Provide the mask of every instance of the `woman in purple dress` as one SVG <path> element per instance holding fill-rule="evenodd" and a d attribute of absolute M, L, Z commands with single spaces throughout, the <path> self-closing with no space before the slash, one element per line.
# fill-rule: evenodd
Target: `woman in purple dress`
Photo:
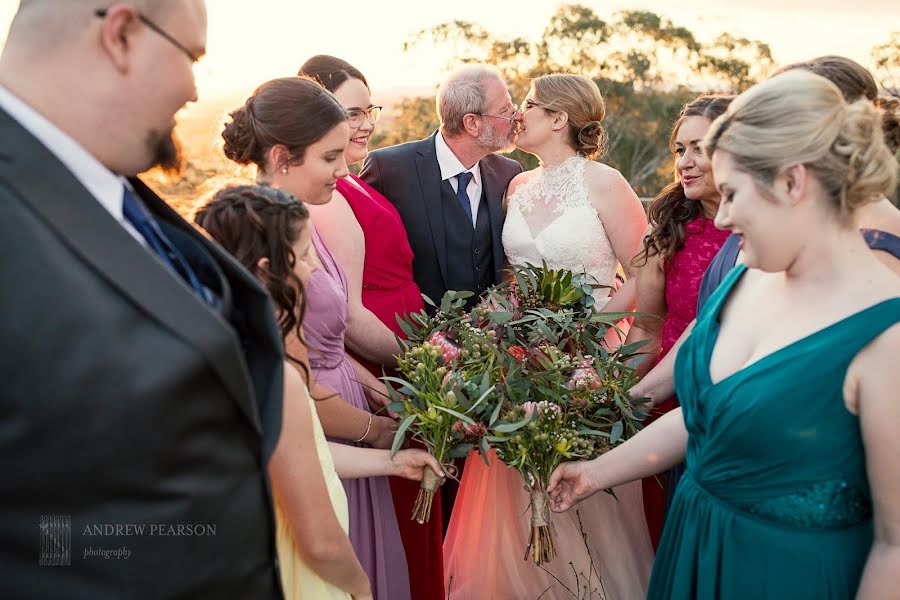
<path fill-rule="evenodd" d="M 287 190 L 309 206 L 330 201 L 337 180 L 347 174 L 344 152 L 349 140 L 349 128 L 345 111 L 332 95 L 309 78 L 292 77 L 269 81 L 258 88 L 242 107 L 231 113 L 232 120 L 223 131 L 226 156 L 240 164 L 255 164 L 258 169 L 257 180 Z M 317 399 L 316 409 L 326 435 L 333 441 L 351 444 L 387 447 L 397 426 L 391 418 L 372 415 L 358 376 L 360 368 L 345 352 L 345 334 L 348 310 L 347 277 L 318 235 L 313 224 L 311 249 L 306 259 L 313 268 L 308 280 L 303 330 L 313 376 L 317 385 L 311 390 Z M 370 477 L 343 481 L 349 505 L 349 534 L 356 554 L 369 577 L 375 600 L 410 599 L 407 566 L 387 477 Z M 289 338 L 286 342 L 288 354 L 302 354 L 302 344 Z M 303 119 L 311 111 L 315 118 Z"/>

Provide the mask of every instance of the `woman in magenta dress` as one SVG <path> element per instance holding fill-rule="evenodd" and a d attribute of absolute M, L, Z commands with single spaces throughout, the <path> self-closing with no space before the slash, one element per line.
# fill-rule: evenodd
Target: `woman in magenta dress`
<path fill-rule="evenodd" d="M 716 229 L 713 222 L 720 202 L 709 160 L 703 153 L 700 143 L 713 120 L 725 112 L 732 98 L 725 96 L 700 96 L 684 107 L 674 127 L 670 140 L 670 147 L 675 158 L 676 180 L 667 186 L 652 202 L 649 209 L 649 229 L 644 241 L 644 249 L 637 259 L 640 266 L 637 277 L 637 311 L 648 316 L 635 318 L 625 344 L 647 340 L 644 350 L 647 354 L 638 368 L 639 375 L 645 375 L 654 364 L 664 357 L 696 315 L 696 303 L 701 280 L 710 262 L 727 239 L 729 232 Z M 666 477 L 644 479 L 643 484 L 645 514 L 654 548 L 658 545 L 663 526 L 666 491 Z M 679 405 L 677 399 L 673 397 L 656 403 L 646 424 Z"/>
<path fill-rule="evenodd" d="M 422 294 L 412 278 L 413 254 L 401 219 L 393 205 L 382 195 L 353 174 L 338 179 L 331 203 L 312 208 L 319 233 L 347 274 L 350 297 L 346 341 L 349 350 L 377 376 L 394 365 L 394 355 L 398 351 L 394 335 L 402 335 L 396 317 L 423 309 Z M 418 491 L 418 483 L 391 477 L 390 485 L 408 565 L 411 596 L 417 600 L 443 600 L 442 514 L 439 496 L 435 498 L 430 521 L 421 525 L 409 519 Z M 364 160 L 368 152 L 368 144 L 382 107 L 373 105 L 368 84 L 363 74 L 342 59 L 320 55 L 310 58 L 300 69 L 301 74 L 314 78 L 335 95 L 347 112 L 351 129 L 345 156 L 348 165 Z M 370 402 L 374 409 L 380 408 L 378 396 L 370 393 Z"/>

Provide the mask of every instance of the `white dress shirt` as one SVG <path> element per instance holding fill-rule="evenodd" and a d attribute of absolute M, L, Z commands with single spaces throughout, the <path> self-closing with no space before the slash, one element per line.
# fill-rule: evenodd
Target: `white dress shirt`
<path fill-rule="evenodd" d="M 479 163 L 477 161 L 469 170 L 464 166 L 449 147 L 439 131 L 435 137 L 435 145 L 436 157 L 440 168 L 442 181 L 449 180 L 455 194 L 458 188 L 458 181 L 456 176 L 463 171 L 469 171 L 473 176 L 466 189 L 470 202 L 473 228 L 475 227 L 482 191 L 481 177 Z"/>
<path fill-rule="evenodd" d="M 129 186 L 127 180 L 113 173 L 88 152 L 75 140 L 0 84 L 0 107 L 51 151 L 101 205 L 133 236 L 141 243 L 145 244 L 143 237 L 128 223 L 123 214 L 123 186 Z"/>

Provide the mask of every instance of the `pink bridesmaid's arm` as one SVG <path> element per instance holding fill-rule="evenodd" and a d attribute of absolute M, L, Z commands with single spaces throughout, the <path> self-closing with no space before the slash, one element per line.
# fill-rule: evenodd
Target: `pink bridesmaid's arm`
<path fill-rule="evenodd" d="M 641 350 L 646 358 L 635 368 L 641 377 L 650 371 L 660 350 L 663 320 L 667 313 L 667 307 L 665 299 L 665 276 L 659 255 L 648 258 L 647 262 L 639 267 L 636 278 L 637 302 L 637 311 L 643 315 L 636 317 L 624 343 L 628 344 L 644 340 L 650 340 Z"/>
<path fill-rule="evenodd" d="M 362 304 L 362 286 L 365 255 L 365 236 L 351 208 L 342 194 L 335 191 L 330 202 L 323 205 L 309 206 L 315 225 L 323 241 L 345 272 L 348 284 L 348 319 L 345 342 L 348 348 L 360 356 L 383 366 L 392 367 L 396 365 L 396 356 L 401 350 L 393 332 L 375 315 Z"/>

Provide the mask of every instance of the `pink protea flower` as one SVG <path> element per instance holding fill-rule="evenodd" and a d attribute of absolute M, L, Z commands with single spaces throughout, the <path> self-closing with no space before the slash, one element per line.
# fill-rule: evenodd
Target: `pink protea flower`
<path fill-rule="evenodd" d="M 536 411 L 538 411 L 538 403 L 531 401 L 521 404 L 526 416 L 529 417 L 533 416 Z"/>
<path fill-rule="evenodd" d="M 450 365 L 460 357 L 461 351 L 457 343 L 453 340 L 444 332 L 440 331 L 433 333 L 429 338 L 428 342 L 437 347 L 441 353 L 445 365 Z"/>

